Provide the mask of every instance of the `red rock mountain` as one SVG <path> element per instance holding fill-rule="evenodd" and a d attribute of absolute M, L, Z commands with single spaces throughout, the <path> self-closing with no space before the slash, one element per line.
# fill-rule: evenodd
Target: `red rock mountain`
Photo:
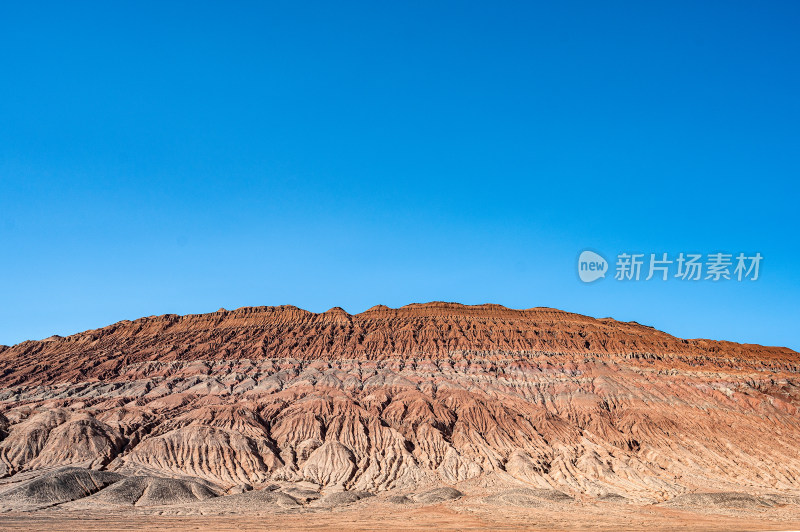
<path fill-rule="evenodd" d="M 510 486 L 601 500 L 613 497 L 640 503 L 671 504 L 693 494 L 712 492 L 745 494 L 770 505 L 780 497 L 800 497 L 800 354 L 789 349 L 704 340 L 682 340 L 644 325 L 592 318 L 546 308 L 513 310 L 497 305 L 466 306 L 452 303 L 428 303 L 392 309 L 380 305 L 354 316 L 337 307 L 319 315 L 292 306 L 247 308 L 200 315 L 147 317 L 81 333 L 0 348 L 0 471 L 11 485 L 57 467 L 72 466 L 100 474 L 113 487 L 124 481 L 141 487 L 181 479 L 181 490 L 204 498 L 278 483 L 357 493 L 456 486 L 463 490 Z M 299 502 L 289 487 L 281 493 Z"/>

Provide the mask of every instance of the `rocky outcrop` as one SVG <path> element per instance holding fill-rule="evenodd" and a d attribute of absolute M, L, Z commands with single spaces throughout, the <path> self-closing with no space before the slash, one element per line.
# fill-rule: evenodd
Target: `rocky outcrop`
<path fill-rule="evenodd" d="M 109 472 L 88 470 L 83 468 L 65 467 L 40 476 L 9 489 L 0 491 L 0 510 L 17 509 L 38 509 L 90 496 L 122 478 L 119 474 Z"/>
<path fill-rule="evenodd" d="M 185 427 L 171 431 L 163 435 L 146 438 L 129 453 L 122 462 L 129 467 L 141 466 L 166 473 L 183 474 L 231 485 L 242 483 L 256 483 L 265 481 L 281 460 L 261 441 L 255 441 L 236 431 L 226 430 L 204 425 Z"/>
<path fill-rule="evenodd" d="M 594 319 L 549 309 L 511 310 L 496 305 L 468 306 L 436 303 L 392 309 L 377 307 L 353 316 L 338 308 L 318 315 L 292 307 L 249 308 L 202 315 L 145 318 L 71 336 L 21 344 L 0 351 L 0 475 L 17 484 L 28 475 L 67 465 L 122 475 L 129 479 L 86 500 L 143 506 L 164 499 L 192 505 L 223 493 L 264 489 L 276 482 L 305 486 L 301 490 L 330 493 L 453 493 L 464 484 L 486 482 L 503 487 L 496 498 L 534 507 L 550 495 L 658 503 L 696 492 L 800 495 L 800 356 L 792 350 L 677 338 L 638 324 Z M 296 496 L 289 492 L 260 496 L 270 504 L 292 507 L 320 497 Z M 402 495 L 403 504 L 419 503 L 421 495 Z"/>
<path fill-rule="evenodd" d="M 7 385 L 27 383 L 64 382 L 115 377 L 128 365 L 147 361 L 160 362 L 197 360 L 208 361 L 251 359 L 341 360 L 346 359 L 378 360 L 415 358 L 437 359 L 504 358 L 509 354 L 529 354 L 534 353 L 612 355 L 634 358 L 670 359 L 678 364 L 712 360 L 733 366 L 744 361 L 774 364 L 798 364 L 796 353 L 788 349 L 703 340 L 683 340 L 634 322 L 624 323 L 609 319 L 597 319 L 547 308 L 513 310 L 497 305 L 468 306 L 452 303 L 411 304 L 394 310 L 380 305 L 352 316 L 337 307 L 319 315 L 293 307 L 251 307 L 200 315 L 147 317 L 65 337 L 52 337 L 40 342 L 27 341 L 0 352 L 0 374 Z"/>
<path fill-rule="evenodd" d="M 321 485 L 342 486 L 352 477 L 356 470 L 355 458 L 351 450 L 341 443 L 334 441 L 328 441 L 312 452 L 301 468 L 301 474 L 304 479 Z"/>
<path fill-rule="evenodd" d="M 219 493 L 207 485 L 199 482 L 189 480 L 148 476 L 131 476 L 122 479 L 82 500 L 70 507 L 77 508 L 131 506 L 143 507 L 193 503 L 199 501 L 204 501 L 219 496 Z"/>

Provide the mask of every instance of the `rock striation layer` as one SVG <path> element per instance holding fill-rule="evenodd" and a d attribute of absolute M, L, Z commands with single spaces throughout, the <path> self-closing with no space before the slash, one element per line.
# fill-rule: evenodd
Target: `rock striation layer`
<path fill-rule="evenodd" d="M 151 506 L 163 500 L 199 503 L 230 493 L 269 489 L 268 499 L 288 506 L 363 498 L 374 493 L 397 489 L 402 503 L 451 499 L 472 486 L 496 492 L 486 500 L 528 505 L 586 497 L 607 501 L 686 504 L 734 493 L 741 501 L 799 500 L 800 491 L 800 354 L 789 349 L 704 340 L 683 340 L 640 324 L 597 319 L 545 308 L 514 310 L 497 305 L 466 306 L 452 303 L 428 303 L 392 309 L 380 306 L 352 316 L 338 307 L 319 315 L 290 306 L 247 308 L 201 315 L 148 317 L 74 335 L 0 348 L 0 494 L 29 506 L 46 500 L 58 505 L 84 496 L 87 503 Z"/>

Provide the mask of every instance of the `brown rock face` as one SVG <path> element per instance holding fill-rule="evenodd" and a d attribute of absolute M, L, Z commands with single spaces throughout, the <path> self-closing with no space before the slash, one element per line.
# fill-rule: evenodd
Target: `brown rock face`
<path fill-rule="evenodd" d="M 390 309 L 382 305 L 352 316 L 337 307 L 319 315 L 293 307 L 246 308 L 201 315 L 148 317 L 66 337 L 23 343 L 0 350 L 0 475 L 25 475 L 34 470 L 70 466 L 116 472 L 138 485 L 163 485 L 166 477 L 210 487 L 199 496 L 184 484 L 180 488 L 199 500 L 238 486 L 257 487 L 279 482 L 358 492 L 464 485 L 508 487 L 561 493 L 563 497 L 623 498 L 643 502 L 664 502 L 697 491 L 800 494 L 800 354 L 788 349 L 702 340 L 682 340 L 643 325 L 591 318 L 550 309 L 511 310 L 497 305 L 465 306 L 443 302 Z"/>

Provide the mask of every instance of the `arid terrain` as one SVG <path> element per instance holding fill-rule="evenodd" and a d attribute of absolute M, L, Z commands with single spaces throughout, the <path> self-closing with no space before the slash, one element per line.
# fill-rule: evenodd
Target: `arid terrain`
<path fill-rule="evenodd" d="M 147 317 L 77 334 L 0 348 L 0 529 L 48 530 L 161 528 L 166 529 L 549 529 L 798 529 L 800 518 L 800 354 L 785 348 L 677 338 L 644 325 L 592 318 L 546 308 L 512 310 L 496 305 L 467 306 L 451 303 L 427 303 L 393 309 L 379 306 L 353 316 L 338 308 L 317 315 L 291 306 L 246 308 L 200 315 Z"/>

